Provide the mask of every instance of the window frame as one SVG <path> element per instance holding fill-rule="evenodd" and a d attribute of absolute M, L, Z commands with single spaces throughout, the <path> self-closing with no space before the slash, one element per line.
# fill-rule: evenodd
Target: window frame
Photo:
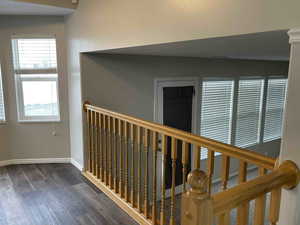
<path fill-rule="evenodd" d="M 231 81 L 233 82 L 232 93 L 232 99 L 230 116 L 231 116 L 229 124 L 230 128 L 229 140 L 230 143 L 228 144 L 232 144 L 233 140 L 233 130 L 234 132 L 233 126 L 234 122 L 233 120 L 234 108 L 235 97 L 236 87 L 235 85 L 236 81 L 234 77 L 230 76 L 225 76 L 227 77 L 205 77 L 200 79 L 199 90 L 200 88 L 199 94 L 200 92 L 199 105 L 199 115 L 200 115 L 198 119 L 199 129 L 198 127 L 197 132 L 201 137 L 201 129 L 202 113 L 203 93 L 203 83 L 206 82 L 210 82 L 227 81 Z M 205 160 L 207 159 L 207 155 L 205 158 L 204 154 L 205 155 L 202 151 L 200 157 L 201 160 Z M 217 156 L 221 155 L 221 153 L 215 152 L 215 156 Z M 205 149 L 202 149 L 203 152 Z"/>
<path fill-rule="evenodd" d="M 232 138 L 232 145 L 236 146 L 237 140 L 236 136 L 237 132 L 238 120 L 238 103 L 239 99 L 240 81 L 251 80 L 262 80 L 260 102 L 260 109 L 258 118 L 257 139 L 256 143 L 247 144 L 239 146 L 238 147 L 242 148 L 246 148 L 260 144 L 261 144 L 261 137 L 263 133 L 263 127 L 262 120 L 264 119 L 265 99 L 265 93 L 266 91 L 265 86 L 269 78 L 267 78 L 264 76 L 240 76 L 239 78 L 235 80 L 237 89 L 235 94 L 237 95 L 234 97 L 235 101 L 233 104 L 236 109 L 235 114 L 232 114 L 236 117 L 232 120 L 235 120 L 235 125 L 233 128 L 234 135 L 235 135 L 233 140 Z"/>
<path fill-rule="evenodd" d="M 0 120 L 0 125 L 3 125 L 7 123 L 6 108 L 5 93 L 4 88 L 5 90 L 4 85 L 4 79 L 2 67 L 2 63 L 0 61 L 0 83 L 2 84 L 1 87 L 2 85 L 2 90 L 0 88 L 0 91 L 2 91 L 3 98 L 3 108 L 4 116 L 4 120 Z"/>
<path fill-rule="evenodd" d="M 59 65 L 58 54 L 59 56 L 58 50 L 57 39 L 54 35 L 45 36 L 47 35 L 37 36 L 32 36 L 27 35 L 23 36 L 11 36 L 12 49 L 14 66 L 14 70 L 16 93 L 17 110 L 18 120 L 19 123 L 38 123 L 57 122 L 61 122 L 60 98 L 59 81 L 59 68 L 58 70 Z M 54 39 L 56 44 L 56 68 L 36 69 L 22 69 L 16 68 L 16 61 L 18 61 L 18 53 L 16 45 L 16 39 Z M 43 116 L 25 116 L 25 109 L 23 92 L 23 88 L 22 81 L 55 81 L 56 83 L 57 101 L 58 115 L 52 116 L 53 115 Z M 56 75 L 56 77 L 51 78 L 46 75 Z M 41 75 L 38 77 L 30 77 L 31 75 Z M 30 75 L 27 78 L 26 75 Z"/>
<path fill-rule="evenodd" d="M 239 148 L 248 148 L 257 145 L 263 144 L 270 141 L 264 141 L 264 131 L 266 111 L 267 100 L 268 88 L 268 84 L 269 80 L 274 79 L 287 79 L 287 76 L 281 75 L 267 75 L 265 76 L 242 76 L 234 77 L 236 76 L 216 77 L 205 77 L 200 79 L 200 84 L 199 88 L 201 94 L 199 100 L 199 115 L 200 115 L 198 123 L 199 125 L 198 134 L 201 135 L 201 119 L 202 115 L 201 111 L 202 103 L 202 87 L 204 81 L 221 81 L 232 80 L 234 81 L 233 94 L 232 106 L 231 131 L 231 144 L 236 146 L 237 119 L 238 115 L 237 108 L 238 110 L 239 86 L 239 82 L 242 80 L 263 80 L 262 86 L 261 99 L 260 105 L 258 134 L 258 141 L 254 144 L 244 145 Z M 271 141 L 277 140 L 282 137 L 272 140 Z M 287 83 L 286 89 L 289 87 Z"/>
<path fill-rule="evenodd" d="M 280 75 L 282 76 L 268 76 L 266 79 L 265 93 L 264 112 L 263 118 L 261 126 L 262 126 L 261 140 L 261 143 L 266 143 L 278 140 L 282 138 L 282 136 L 277 138 L 265 139 L 265 126 L 266 126 L 265 122 L 267 110 L 267 103 L 269 87 L 269 81 L 272 80 L 282 80 L 282 79 L 286 80 L 285 92 L 283 108 L 283 115 L 281 123 L 281 129 L 283 129 L 284 115 L 284 109 L 286 101 L 287 92 L 288 88 L 288 79 L 286 76 Z"/>

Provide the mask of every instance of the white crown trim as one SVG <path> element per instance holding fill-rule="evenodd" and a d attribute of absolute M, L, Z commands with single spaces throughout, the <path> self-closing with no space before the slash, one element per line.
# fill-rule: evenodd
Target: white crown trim
<path fill-rule="evenodd" d="M 292 43 L 300 42 L 300 28 L 298 29 L 292 29 L 288 31 L 289 38 L 289 42 Z"/>

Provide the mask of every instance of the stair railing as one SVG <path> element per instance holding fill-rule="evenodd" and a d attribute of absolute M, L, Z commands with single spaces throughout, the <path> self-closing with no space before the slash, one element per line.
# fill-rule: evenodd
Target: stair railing
<path fill-rule="evenodd" d="M 185 198 L 187 193 L 197 198 L 201 195 L 202 210 L 208 210 L 210 202 L 214 208 L 216 204 L 216 192 L 225 193 L 231 193 L 232 189 L 228 189 L 230 180 L 230 187 L 239 186 L 247 182 L 250 169 L 254 166 L 259 172 L 257 178 L 267 176 L 275 169 L 276 160 L 266 156 L 179 130 L 94 106 L 86 102 L 84 106 L 85 116 L 85 137 L 86 146 L 84 154 L 84 175 L 140 224 L 176 225 L 181 223 L 186 225 L 185 220 L 189 217 L 194 218 L 194 213 L 184 210 L 186 207 L 181 208 L 181 197 Z M 254 219 L 259 222 L 255 225 L 260 225 L 265 215 L 266 194 L 254 196 L 255 202 Z M 245 200 L 237 206 L 237 225 L 246 225 L 249 218 L 249 203 Z M 205 178 L 199 192 L 193 177 L 193 171 L 189 181 L 193 188 L 188 190 L 187 176 L 190 171 L 201 169 L 205 171 Z M 213 216 L 217 216 L 220 225 L 227 225 L 231 223 L 230 208 L 217 213 L 213 210 Z M 276 211 L 280 203 L 280 192 L 278 188 L 271 191 L 272 210 Z M 231 170 L 238 160 L 238 165 L 236 177 L 238 177 L 237 182 L 231 182 L 233 174 Z M 207 152 L 206 159 L 200 156 Z M 198 222 L 190 225 L 203 225 Z M 203 176 L 204 172 L 198 172 Z M 206 193 L 202 193 L 206 187 Z M 190 201 L 186 199 L 182 203 Z M 181 215 L 185 211 L 186 215 Z"/>
<path fill-rule="evenodd" d="M 249 206 L 250 201 L 256 199 L 256 204 L 260 204 L 266 193 L 272 193 L 269 216 L 270 225 L 274 225 L 278 222 L 280 209 L 279 207 L 281 187 L 283 187 L 288 190 L 295 188 L 298 184 L 300 180 L 300 173 L 298 167 L 291 161 L 284 161 L 279 167 L 270 173 L 239 185 L 214 195 L 210 195 L 207 188 L 208 178 L 205 172 L 198 169 L 195 170 L 188 175 L 188 182 L 191 188 L 182 195 L 182 208 L 181 225 L 200 225 L 225 224 L 222 215 L 226 214 L 231 210 L 245 205 Z M 256 208 L 256 213 L 253 222 L 256 225 L 266 224 L 263 216 L 265 208 L 259 207 L 261 208 Z M 241 217 L 237 222 L 237 224 L 248 224 L 248 221 L 244 222 L 245 218 Z M 257 213 L 259 209 L 261 213 Z"/>

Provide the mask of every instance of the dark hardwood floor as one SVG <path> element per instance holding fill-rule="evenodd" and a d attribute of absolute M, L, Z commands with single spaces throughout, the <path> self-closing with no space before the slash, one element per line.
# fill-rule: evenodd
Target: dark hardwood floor
<path fill-rule="evenodd" d="M 4 167 L 0 167 L 0 225 L 115 225 L 120 224 L 133 225 L 138 224 L 132 219 L 104 194 L 87 181 L 74 166 L 67 164 L 42 164 L 38 165 L 16 165 Z"/>

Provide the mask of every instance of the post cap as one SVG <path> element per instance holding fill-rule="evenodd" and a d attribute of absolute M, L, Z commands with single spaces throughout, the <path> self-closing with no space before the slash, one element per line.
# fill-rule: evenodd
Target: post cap
<path fill-rule="evenodd" d="M 207 192 L 208 184 L 208 177 L 205 172 L 199 169 L 196 169 L 189 173 L 187 180 L 188 184 L 191 186 L 192 190 L 191 190 L 192 192 L 205 193 Z"/>

